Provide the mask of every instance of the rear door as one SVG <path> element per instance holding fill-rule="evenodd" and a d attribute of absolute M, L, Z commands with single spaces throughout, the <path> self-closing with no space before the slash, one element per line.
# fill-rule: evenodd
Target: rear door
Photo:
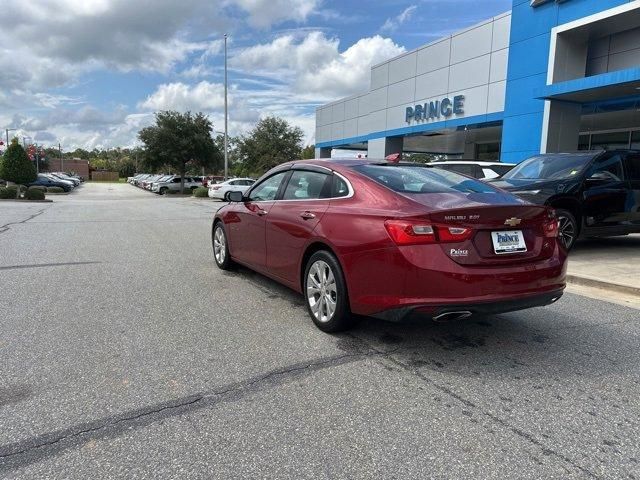
<path fill-rule="evenodd" d="M 266 267 L 266 247 L 265 228 L 266 218 L 270 213 L 283 183 L 290 171 L 286 170 L 274 174 L 262 181 L 251 190 L 247 201 L 239 205 L 235 212 L 234 221 L 228 223 L 231 255 L 239 261 L 261 268 Z"/>
<path fill-rule="evenodd" d="M 629 221 L 632 227 L 632 231 L 637 231 L 640 227 L 640 154 L 634 153 L 626 156 L 625 161 L 626 173 L 627 173 L 630 189 L 627 199 L 627 209 L 629 213 Z"/>
<path fill-rule="evenodd" d="M 629 192 L 629 185 L 625 177 L 622 155 L 618 153 L 613 152 L 598 157 L 587 171 L 583 185 L 583 206 L 585 231 L 587 235 L 590 230 L 596 233 L 611 231 L 616 232 L 624 228 L 629 219 L 627 200 Z"/>
<path fill-rule="evenodd" d="M 298 266 L 303 249 L 312 235 L 314 230 L 329 206 L 332 175 L 330 171 L 318 168 L 309 167 L 304 169 L 294 169 L 282 194 L 282 198 L 275 203 L 269 212 L 266 223 L 267 267 L 269 272 L 290 282 L 296 282 L 299 277 Z"/>

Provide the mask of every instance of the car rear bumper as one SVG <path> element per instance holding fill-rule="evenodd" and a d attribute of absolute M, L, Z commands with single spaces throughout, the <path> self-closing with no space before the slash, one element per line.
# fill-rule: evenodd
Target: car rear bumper
<path fill-rule="evenodd" d="M 413 317 L 424 317 L 442 321 L 446 321 L 449 313 L 451 319 L 460 318 L 471 315 L 492 315 L 551 305 L 560 299 L 564 292 L 564 288 L 547 293 L 530 295 L 504 300 L 468 303 L 464 302 L 441 305 L 425 304 L 391 309 L 371 315 L 376 318 L 397 322 Z"/>
<path fill-rule="evenodd" d="M 417 310 L 428 315 L 435 316 L 453 309 L 467 311 L 471 306 L 474 313 L 502 312 L 527 308 L 527 303 L 530 299 L 534 306 L 543 305 L 563 291 L 566 285 L 566 254 L 557 247 L 550 258 L 515 264 L 496 266 L 468 266 L 460 265 L 444 255 L 437 244 L 435 248 L 425 248 L 420 257 L 422 263 L 415 261 L 416 256 L 407 258 L 399 249 L 393 248 L 343 255 L 341 259 L 346 278 L 351 310 L 356 314 L 375 316 L 381 318 L 399 318 Z M 515 301 L 513 309 L 510 303 Z"/>

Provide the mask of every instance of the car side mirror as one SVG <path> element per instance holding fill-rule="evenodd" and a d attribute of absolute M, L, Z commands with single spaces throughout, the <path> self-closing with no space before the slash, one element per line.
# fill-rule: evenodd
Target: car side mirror
<path fill-rule="evenodd" d="M 242 192 L 238 191 L 230 191 L 225 194 L 225 199 L 226 201 L 239 203 L 242 202 L 244 197 Z"/>

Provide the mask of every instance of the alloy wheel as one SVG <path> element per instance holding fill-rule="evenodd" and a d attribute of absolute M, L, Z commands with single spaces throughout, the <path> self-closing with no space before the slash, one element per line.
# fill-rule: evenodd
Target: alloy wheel
<path fill-rule="evenodd" d="M 576 237 L 576 226 L 572 220 L 573 219 L 563 215 L 558 216 L 559 228 L 559 238 L 565 248 L 568 250 L 572 247 Z"/>
<path fill-rule="evenodd" d="M 226 239 L 225 234 L 222 228 L 216 227 L 214 235 L 214 254 L 217 264 L 221 265 L 224 263 L 226 255 Z"/>
<path fill-rule="evenodd" d="M 331 321 L 335 313 L 338 300 L 338 295 L 335 277 L 331 268 L 324 260 L 318 260 L 312 264 L 309 270 L 307 280 L 307 299 L 312 313 L 319 322 L 325 323 Z"/>

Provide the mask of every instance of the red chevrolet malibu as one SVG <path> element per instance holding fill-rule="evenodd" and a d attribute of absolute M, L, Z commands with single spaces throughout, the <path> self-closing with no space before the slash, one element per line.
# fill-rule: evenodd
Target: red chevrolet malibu
<path fill-rule="evenodd" d="M 475 314 L 495 314 L 551 304 L 562 296 L 565 284 L 567 254 L 558 240 L 558 224 L 552 209 L 530 204 L 508 193 L 466 176 L 422 165 L 368 160 L 332 160 L 293 161 L 268 171 L 247 193 L 230 192 L 227 199 L 231 202 L 217 212 L 211 229 L 215 261 L 220 269 L 229 269 L 236 262 L 270 277 L 304 295 L 311 318 L 321 330 L 333 332 L 349 328 L 352 313 L 398 321 L 410 314 L 422 314 L 438 320 L 462 318 Z"/>

